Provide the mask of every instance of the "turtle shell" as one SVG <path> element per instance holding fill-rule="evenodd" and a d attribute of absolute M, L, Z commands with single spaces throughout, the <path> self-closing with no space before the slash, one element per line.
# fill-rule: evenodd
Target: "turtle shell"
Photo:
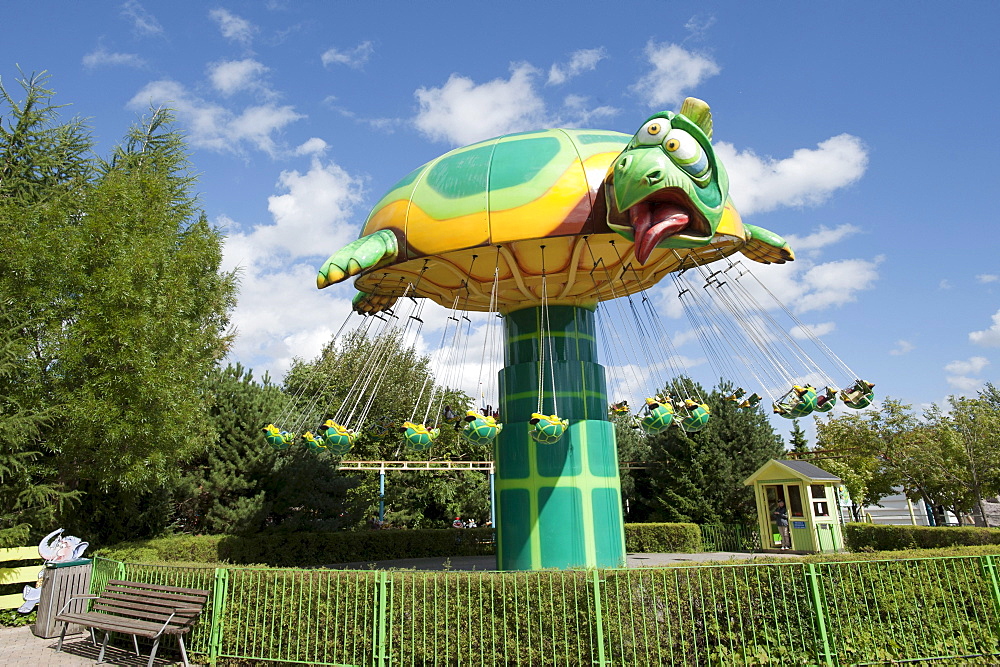
<path fill-rule="evenodd" d="M 656 435 L 667 430 L 674 420 L 674 412 L 665 404 L 660 404 L 656 408 L 652 408 L 646 416 L 641 419 L 640 424 L 643 431 L 649 435 Z"/>
<path fill-rule="evenodd" d="M 714 241 L 701 249 L 655 249 L 643 267 L 634 261 L 633 244 L 609 228 L 603 185 L 611 164 L 631 139 L 630 135 L 605 130 L 555 129 L 502 136 L 448 152 L 411 172 L 378 201 L 367 219 L 362 235 L 392 229 L 400 250 L 394 263 L 359 275 L 355 283 L 358 290 L 379 297 L 400 297 L 409 284 L 418 294 L 450 308 L 456 294 L 463 294 L 463 308 L 488 311 L 495 271 L 498 275 L 498 309 L 502 312 L 540 304 L 543 272 L 550 304 L 587 305 L 650 287 L 692 254 L 715 259 L 739 250 L 747 240 L 739 215 L 728 202 Z M 630 225 L 624 214 L 616 214 L 616 224 Z"/>

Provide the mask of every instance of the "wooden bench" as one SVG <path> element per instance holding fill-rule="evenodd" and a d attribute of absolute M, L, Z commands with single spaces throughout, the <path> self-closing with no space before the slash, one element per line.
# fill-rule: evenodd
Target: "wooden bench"
<path fill-rule="evenodd" d="M 110 633 L 115 632 L 132 635 L 136 654 L 140 656 L 137 637 L 141 636 L 154 640 L 147 666 L 152 667 L 161 637 L 165 635 L 177 635 L 184 665 L 188 665 L 183 635 L 190 631 L 206 604 L 210 594 L 207 590 L 183 588 L 116 580 L 111 580 L 101 595 L 75 595 L 65 604 L 56 617 L 56 621 L 64 623 L 57 650 L 61 650 L 67 627 L 71 623 L 80 625 L 105 632 L 97 662 L 102 662 Z M 65 613 L 72 602 L 81 599 L 92 599 L 91 611 Z"/>

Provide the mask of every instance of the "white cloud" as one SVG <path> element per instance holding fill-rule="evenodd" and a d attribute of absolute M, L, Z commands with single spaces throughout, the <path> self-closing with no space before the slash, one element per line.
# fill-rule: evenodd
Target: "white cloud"
<path fill-rule="evenodd" d="M 249 231 L 231 232 L 225 241 L 223 266 L 226 270 L 239 269 L 241 274 L 240 297 L 231 320 L 239 333 L 230 356 L 244 361 L 260 372 L 269 371 L 279 381 L 295 356 L 307 359 L 316 356 L 350 311 L 350 286 L 335 286 L 322 291 L 315 289 L 316 272 L 321 261 L 356 236 L 357 230 L 352 218 L 362 199 L 362 181 L 332 162 L 322 162 L 314 155 L 308 172 L 285 171 L 280 174 L 277 185 L 281 193 L 267 198 L 273 222 L 252 227 Z M 218 222 L 222 227 L 235 228 L 237 224 L 223 217 Z"/>
<path fill-rule="evenodd" d="M 731 144 L 722 141 L 715 145 L 715 150 L 730 175 L 730 193 L 742 214 L 765 212 L 787 206 L 818 205 L 825 201 L 834 191 L 854 183 L 864 174 L 868 161 L 867 150 L 859 138 L 845 133 L 820 142 L 816 149 L 797 149 L 789 158 L 779 159 L 758 156 L 751 150 L 740 152 Z"/>
<path fill-rule="evenodd" d="M 980 373 L 990 362 L 985 357 L 971 357 L 967 360 L 957 360 L 945 365 L 944 370 L 948 373 L 954 374 L 946 377 L 947 383 L 960 391 L 968 394 L 978 390 L 983 386 L 985 380 L 969 376 Z"/>
<path fill-rule="evenodd" d="M 825 322 L 814 324 L 804 324 L 800 326 L 795 326 L 791 328 L 789 332 L 792 337 L 799 340 L 808 340 L 814 337 L 821 337 L 832 332 L 837 328 L 834 322 Z"/>
<path fill-rule="evenodd" d="M 345 65 L 354 68 L 361 68 L 369 59 L 375 50 L 371 41 L 364 41 L 352 50 L 344 51 L 334 48 L 330 48 L 321 55 L 321 61 L 324 66 L 328 66 L 332 64 Z"/>
<path fill-rule="evenodd" d="M 146 35 L 162 34 L 163 28 L 157 19 L 136 0 L 127 0 L 123 3 L 121 13 L 132 22 L 135 32 Z"/>
<path fill-rule="evenodd" d="M 942 279 L 939 283 L 939 289 L 944 290 L 948 290 L 952 288 L 951 282 L 947 279 Z"/>
<path fill-rule="evenodd" d="M 296 155 L 319 155 L 325 152 L 329 145 L 323 140 L 319 138 L 314 137 L 309 139 L 294 150 Z"/>
<path fill-rule="evenodd" d="M 547 85 L 560 85 L 584 72 L 594 70 L 599 62 L 607 57 L 606 50 L 602 47 L 591 49 L 581 49 L 571 54 L 569 62 L 565 65 L 553 64 L 550 68 Z"/>
<path fill-rule="evenodd" d="M 677 106 L 689 91 L 706 79 L 719 73 L 721 69 L 710 57 L 689 51 L 678 45 L 667 43 L 658 44 L 650 40 L 645 47 L 645 54 L 653 70 L 639 79 L 630 89 L 637 94 L 649 105 L 658 109 L 670 106 Z"/>
<path fill-rule="evenodd" d="M 852 259 L 818 263 L 799 261 L 790 264 L 759 266 L 751 262 L 742 262 L 761 281 L 780 303 L 784 304 L 794 312 L 799 314 L 811 311 L 818 311 L 856 301 L 858 292 L 873 288 L 879 277 L 877 269 L 885 257 L 879 256 L 872 260 Z M 764 309 L 769 310 L 778 307 L 766 293 L 745 276 L 740 282 Z"/>
<path fill-rule="evenodd" d="M 259 30 L 252 23 L 224 9 L 214 9 L 209 12 L 209 17 L 217 23 L 221 33 L 226 39 L 248 46 L 252 40 L 254 35 Z"/>
<path fill-rule="evenodd" d="M 179 83 L 167 79 L 149 83 L 133 97 L 128 106 L 133 108 L 144 109 L 151 105 L 156 106 L 165 105 L 175 110 L 181 122 L 187 125 L 188 139 L 192 146 L 222 151 L 240 152 L 248 145 L 272 155 L 278 154 L 281 149 L 273 136 L 287 125 L 304 117 L 296 112 L 292 106 L 280 106 L 268 104 L 247 107 L 237 114 L 220 105 L 203 100 L 190 93 Z"/>
<path fill-rule="evenodd" d="M 88 69 L 92 69 L 101 66 L 117 66 L 140 67 L 145 66 L 145 61 L 138 54 L 110 52 L 102 46 L 98 46 L 94 51 L 85 55 L 82 60 L 83 66 Z"/>
<path fill-rule="evenodd" d="M 230 61 L 223 61 L 209 65 L 208 74 L 213 87 L 224 95 L 228 96 L 241 91 L 253 91 L 261 93 L 265 96 L 273 95 L 263 80 L 263 76 L 268 72 L 268 68 L 258 61 L 251 59 Z"/>
<path fill-rule="evenodd" d="M 1000 347 L 1000 309 L 992 317 L 993 324 L 990 328 L 980 331 L 974 331 L 969 333 L 969 338 L 972 343 L 986 347 Z"/>
<path fill-rule="evenodd" d="M 989 360 L 984 357 L 975 356 L 965 360 L 957 360 L 949 363 L 944 368 L 947 372 L 951 373 L 967 375 L 968 374 L 977 374 L 990 364 Z"/>
<path fill-rule="evenodd" d="M 818 230 L 806 236 L 800 236 L 792 234 L 786 235 L 783 237 L 797 253 L 805 251 L 815 251 L 838 242 L 861 231 L 859 227 L 849 224 L 843 224 L 831 229 L 821 225 Z"/>
<path fill-rule="evenodd" d="M 586 127 L 601 119 L 610 117 L 619 113 L 619 109 L 610 106 L 604 105 L 594 108 L 589 107 L 589 98 L 579 95 L 572 94 L 566 96 L 563 103 L 566 113 L 574 119 L 572 124 L 564 125 L 568 127 Z"/>
<path fill-rule="evenodd" d="M 993 274 L 980 274 L 975 277 L 977 281 L 982 284 L 987 284 L 991 283 L 996 282 L 1000 280 L 1000 276 Z"/>
<path fill-rule="evenodd" d="M 466 77 L 453 73 L 444 85 L 438 88 L 420 88 L 415 93 L 420 109 L 415 120 L 416 127 L 433 140 L 446 141 L 456 145 L 465 145 L 505 133 L 535 129 L 547 126 L 544 103 L 535 90 L 533 82 L 538 70 L 527 64 L 514 65 L 509 79 L 496 79 L 479 85 Z"/>
<path fill-rule="evenodd" d="M 901 339 L 896 342 L 896 347 L 890 350 L 889 354 L 891 355 L 898 356 L 907 354 L 915 349 L 915 345 L 908 341 Z"/>

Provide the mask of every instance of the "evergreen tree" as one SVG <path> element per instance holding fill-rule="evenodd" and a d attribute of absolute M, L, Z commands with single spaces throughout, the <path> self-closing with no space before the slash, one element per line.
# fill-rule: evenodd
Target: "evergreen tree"
<path fill-rule="evenodd" d="M 791 447 L 791 451 L 800 455 L 809 451 L 808 440 L 797 419 L 792 419 L 792 429 L 790 433 L 790 437 L 788 443 Z"/>
<path fill-rule="evenodd" d="M 255 383 L 252 372 L 238 365 L 212 371 L 208 384 L 212 405 L 210 411 L 217 437 L 205 440 L 193 457 L 185 461 L 180 477 L 173 490 L 174 520 L 177 529 L 187 533 L 210 534 L 254 532 L 266 525 L 270 506 L 265 488 L 278 463 L 277 453 L 262 439 L 261 427 L 277 417 L 287 405 L 288 401 L 283 393 L 265 377 L 262 383 Z"/>
<path fill-rule="evenodd" d="M 694 394 L 704 396 L 711 410 L 711 418 L 704 430 L 689 434 L 678 427 L 652 438 L 653 460 L 659 464 L 651 473 L 651 497 L 647 499 L 655 520 L 675 522 L 753 524 L 757 517 L 752 491 L 742 482 L 770 459 L 781 458 L 784 452 L 781 440 L 760 408 L 739 409 L 733 401 L 724 400 L 733 392 L 733 385 L 723 381 L 710 394 L 695 384 Z M 681 386 L 689 386 L 686 379 Z"/>

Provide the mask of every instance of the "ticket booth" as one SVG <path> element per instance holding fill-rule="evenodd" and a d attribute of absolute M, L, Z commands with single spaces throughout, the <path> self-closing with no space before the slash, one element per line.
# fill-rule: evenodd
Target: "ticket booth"
<path fill-rule="evenodd" d="M 835 487 L 841 483 L 840 478 L 808 462 L 792 460 L 771 460 L 743 482 L 753 487 L 757 509 L 763 550 L 787 548 L 798 551 L 821 552 L 834 552 L 842 550 L 843 544 Z M 782 513 L 788 526 L 782 525 Z"/>

